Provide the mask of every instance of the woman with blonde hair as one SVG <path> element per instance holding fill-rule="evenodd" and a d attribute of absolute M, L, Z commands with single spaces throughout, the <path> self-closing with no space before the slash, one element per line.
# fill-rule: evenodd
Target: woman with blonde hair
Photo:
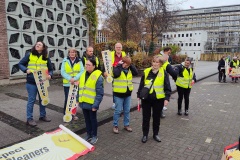
<path fill-rule="evenodd" d="M 171 88 L 168 75 L 162 66 L 165 61 L 164 57 L 159 55 L 155 55 L 157 56 L 154 56 L 152 62 L 152 66 L 144 70 L 144 74 L 141 79 L 137 94 L 138 98 L 142 99 L 141 100 L 142 106 L 142 117 L 143 115 L 142 124 L 142 130 L 143 132 L 142 143 L 146 143 L 148 139 L 149 130 L 151 114 L 152 111 L 153 123 L 153 139 L 158 142 L 161 142 L 159 135 L 160 119 L 161 113 L 164 105 L 168 106 L 167 105 L 169 101 L 171 92 Z M 148 92 L 146 97 L 143 97 L 143 91 L 147 91 Z M 148 88 L 147 90 L 145 89 Z"/>
<path fill-rule="evenodd" d="M 63 114 L 65 115 L 66 108 L 68 96 L 69 92 L 70 84 L 75 84 L 73 83 L 79 81 L 80 77 L 84 70 L 84 68 L 82 62 L 80 58 L 78 58 L 77 54 L 77 50 L 74 48 L 70 48 L 68 51 L 68 56 L 64 58 L 61 67 L 61 74 L 63 78 L 64 96 L 65 94 L 64 109 Z M 72 118 L 75 120 L 79 119 L 75 116 Z"/>

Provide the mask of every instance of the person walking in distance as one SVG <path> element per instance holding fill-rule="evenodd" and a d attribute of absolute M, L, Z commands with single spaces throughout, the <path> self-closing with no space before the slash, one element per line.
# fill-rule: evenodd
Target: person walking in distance
<path fill-rule="evenodd" d="M 31 126 L 35 126 L 38 124 L 34 121 L 33 116 L 33 110 L 34 104 L 36 100 L 36 96 L 38 93 L 39 97 L 40 116 L 39 120 L 46 122 L 50 122 L 51 120 L 50 118 L 46 117 L 46 107 L 42 105 L 42 100 L 38 92 L 37 86 L 34 78 L 33 73 L 35 70 L 44 69 L 48 69 L 48 74 L 47 79 L 50 80 L 53 74 L 53 70 L 50 58 L 49 59 L 48 54 L 47 47 L 44 42 L 38 41 L 32 48 L 30 52 L 26 54 L 24 58 L 20 61 L 18 65 L 20 70 L 27 74 L 26 80 L 27 80 L 26 84 L 26 88 L 28 93 L 28 100 L 26 109 L 27 115 L 27 120 L 26 124 Z"/>
<path fill-rule="evenodd" d="M 226 76 L 225 72 L 226 74 L 225 67 L 225 56 L 221 56 L 223 57 L 219 60 L 218 65 L 219 77 L 218 75 L 219 79 L 219 82 L 221 82 L 223 78 L 223 83 L 224 82 L 226 82 Z"/>
<path fill-rule="evenodd" d="M 177 78 L 176 83 L 178 95 L 178 110 L 177 114 L 180 115 L 182 115 L 182 101 L 184 97 L 185 105 L 185 115 L 188 116 L 189 112 L 189 98 L 192 86 L 196 81 L 196 77 L 194 73 L 193 75 L 193 70 L 194 69 L 190 68 L 191 62 L 191 58 L 187 57 L 183 63 L 175 67 L 178 72 L 179 73 Z"/>
<path fill-rule="evenodd" d="M 160 122 L 160 118 L 163 107 L 163 106 L 168 104 L 171 93 L 171 88 L 169 78 L 167 73 L 162 66 L 165 60 L 164 56 L 157 55 L 153 57 L 152 62 L 152 67 L 148 68 L 144 70 L 144 74 L 141 78 L 140 84 L 138 89 L 137 96 L 139 98 L 141 98 L 141 91 L 142 91 L 144 87 L 150 88 L 147 98 L 145 98 L 141 100 L 142 106 L 142 130 L 143 132 L 142 143 L 146 143 L 148 139 L 149 130 L 150 124 L 150 119 L 152 114 L 153 120 L 152 124 L 153 128 L 153 139 L 158 142 L 161 142 L 159 134 Z"/>

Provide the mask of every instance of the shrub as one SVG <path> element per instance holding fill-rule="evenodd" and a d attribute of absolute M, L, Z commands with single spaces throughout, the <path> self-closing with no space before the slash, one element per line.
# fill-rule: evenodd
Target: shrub
<path fill-rule="evenodd" d="M 172 55 L 172 64 L 179 64 L 183 62 L 184 60 L 185 62 L 185 58 L 188 56 L 186 55 L 181 55 L 177 54 L 179 55 Z"/>
<path fill-rule="evenodd" d="M 147 68 L 151 66 L 152 58 L 152 57 L 145 54 L 146 53 L 139 52 L 137 53 L 136 54 L 132 56 L 132 62 L 136 67 L 138 69 L 143 69 Z"/>

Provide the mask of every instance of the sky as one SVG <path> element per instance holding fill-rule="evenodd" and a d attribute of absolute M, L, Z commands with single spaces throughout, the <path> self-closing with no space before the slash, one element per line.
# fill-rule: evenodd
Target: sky
<path fill-rule="evenodd" d="M 198 8 L 213 7 L 218 6 L 233 5 L 240 4 L 240 0 L 169 0 L 169 2 L 176 6 L 178 6 L 179 9 L 190 9 L 190 6 L 193 6 L 194 8 Z"/>

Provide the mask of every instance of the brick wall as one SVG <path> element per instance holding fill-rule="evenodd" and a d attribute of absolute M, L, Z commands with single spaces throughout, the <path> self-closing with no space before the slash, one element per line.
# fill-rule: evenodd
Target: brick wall
<path fill-rule="evenodd" d="M 6 0 L 0 0 L 0 79 L 4 79 L 9 78 L 9 61 L 8 57 L 7 40 L 6 18 L 5 1 Z"/>

